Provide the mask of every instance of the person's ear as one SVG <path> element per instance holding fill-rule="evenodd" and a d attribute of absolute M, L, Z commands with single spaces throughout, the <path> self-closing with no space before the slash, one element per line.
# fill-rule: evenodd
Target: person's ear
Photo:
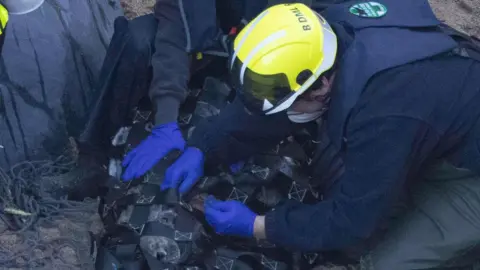
<path fill-rule="evenodd" d="M 323 76 L 320 79 L 321 83 L 317 89 L 312 89 L 309 94 L 311 99 L 315 100 L 320 97 L 325 97 L 330 91 L 332 87 L 333 81 L 335 77 L 335 73 L 333 73 L 330 77 L 330 78 Z"/>

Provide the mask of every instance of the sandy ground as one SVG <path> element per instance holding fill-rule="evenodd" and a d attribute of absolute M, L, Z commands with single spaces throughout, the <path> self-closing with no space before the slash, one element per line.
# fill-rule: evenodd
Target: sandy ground
<path fill-rule="evenodd" d="M 120 0 L 122 8 L 124 9 L 125 16 L 129 19 L 132 19 L 136 17 L 144 15 L 153 13 L 153 8 L 155 4 L 156 0 Z"/>
<path fill-rule="evenodd" d="M 457 29 L 468 33 L 480 39 L 480 0 L 429 0 L 431 6 L 437 16 L 440 20 Z"/>
<path fill-rule="evenodd" d="M 480 0 L 429 0 L 433 10 L 441 21 L 445 22 L 458 30 L 461 30 L 477 37 L 480 38 Z M 127 18 L 131 19 L 143 15 L 152 13 L 155 0 L 121 0 L 122 6 L 124 8 Z"/>

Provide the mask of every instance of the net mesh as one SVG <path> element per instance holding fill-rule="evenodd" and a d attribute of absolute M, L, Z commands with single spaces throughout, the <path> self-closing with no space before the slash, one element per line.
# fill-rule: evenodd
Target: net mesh
<path fill-rule="evenodd" d="M 98 200 L 88 199 L 80 202 L 68 200 L 66 196 L 59 195 L 58 190 L 67 183 L 78 180 L 71 172 L 76 169 L 76 159 L 71 150 L 54 161 L 45 161 L 23 162 L 16 165 L 8 171 L 0 170 L 0 269 L 94 269 L 94 248 L 92 244 L 93 236 L 102 232 L 102 226 L 98 213 Z"/>

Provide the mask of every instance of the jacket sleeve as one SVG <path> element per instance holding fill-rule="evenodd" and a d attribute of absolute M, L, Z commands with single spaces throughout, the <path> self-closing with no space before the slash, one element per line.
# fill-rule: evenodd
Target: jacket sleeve
<path fill-rule="evenodd" d="M 184 101 L 187 94 L 187 84 L 190 74 L 189 75 L 190 60 L 189 53 L 201 51 L 213 45 L 219 32 L 216 22 L 216 17 L 215 0 L 158 0 L 155 9 L 155 14 L 158 21 L 158 26 L 155 41 L 155 52 L 152 58 L 153 75 L 150 87 L 150 98 L 156 106 L 155 124 L 162 124 L 170 122 L 177 121 L 179 105 Z"/>
<path fill-rule="evenodd" d="M 416 176 L 420 166 L 439 140 L 439 135 L 428 125 L 421 121 L 406 117 L 391 116 L 371 119 L 367 121 L 352 121 L 347 131 L 347 141 L 346 153 L 344 157 L 345 167 L 345 173 L 341 176 L 331 194 L 323 201 L 313 205 L 307 205 L 294 201 L 289 201 L 266 214 L 266 231 L 267 239 L 273 243 L 296 250 L 305 251 L 318 251 L 330 249 L 341 249 L 355 243 L 355 241 L 369 237 L 375 228 L 378 222 L 396 199 L 406 180 L 410 176 Z"/>
<path fill-rule="evenodd" d="M 207 162 L 214 165 L 230 165 L 234 163 L 248 158 L 255 154 L 270 150 L 282 140 L 292 133 L 299 125 L 291 122 L 286 114 L 282 113 L 266 116 L 250 115 L 244 108 L 240 101 L 237 98 L 234 102 L 228 105 L 222 110 L 218 116 L 212 117 L 205 122 L 197 126 L 188 142 L 189 145 L 199 148 L 205 154 Z"/>

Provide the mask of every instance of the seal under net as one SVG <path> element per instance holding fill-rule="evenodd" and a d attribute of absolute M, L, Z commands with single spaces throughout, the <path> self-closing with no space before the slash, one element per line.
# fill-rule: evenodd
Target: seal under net
<path fill-rule="evenodd" d="M 101 252 L 98 256 L 97 269 L 111 269 L 112 265 L 118 268 L 131 269 L 276 269 L 304 269 L 316 264 L 322 257 L 318 254 L 294 254 L 265 241 L 261 241 L 216 235 L 205 221 L 203 211 L 204 200 L 208 193 L 220 199 L 237 200 L 247 205 L 256 213 L 265 213 L 286 199 L 298 200 L 307 203 L 317 201 L 319 196 L 308 184 L 308 178 L 301 169 L 309 160 L 298 139 L 287 140 L 271 151 L 248 160 L 236 173 L 220 169 L 211 169 L 214 173 L 200 180 L 190 193 L 181 199 L 173 189 L 162 193 L 159 186 L 169 165 L 174 162 L 179 153 L 170 155 L 156 165 L 153 169 L 140 179 L 125 183 L 120 180 L 122 170 L 120 162 L 124 155 L 148 136 L 151 126 L 152 113 L 148 110 L 134 110 L 133 124 L 120 129 L 111 142 L 115 149 L 112 153 L 109 171 L 111 176 L 108 186 L 108 191 L 102 202 L 101 210 L 107 233 L 103 238 Z M 230 93 L 228 87 L 217 80 L 208 77 L 202 90 L 192 90 L 180 113 L 179 122 L 186 138 L 192 131 L 204 118 L 216 115 L 226 103 Z"/>
<path fill-rule="evenodd" d="M 258 265 L 265 265 L 265 269 L 288 269 L 285 259 L 289 260 L 290 255 L 273 246 L 260 243 L 243 243 L 236 245 L 232 245 L 236 240 L 214 234 L 204 220 L 203 209 L 205 195 L 207 190 L 199 187 L 187 198 L 180 198 L 175 190 L 160 191 L 159 185 L 162 181 L 166 169 L 177 158 L 175 153 L 158 163 L 145 177 L 124 184 L 113 176 L 109 182 L 109 191 L 103 200 L 101 210 L 107 233 L 103 238 L 101 252 L 98 257 L 97 264 L 97 269 L 108 269 L 114 265 L 118 268 L 133 269 L 232 269 L 227 267 L 233 266 L 237 269 L 259 269 Z M 130 144 L 135 145 L 138 138 L 145 132 L 142 125 L 133 125 L 127 140 Z M 231 193 L 231 186 L 227 184 L 230 189 L 224 188 L 228 178 L 220 178 L 215 186 L 223 194 Z M 237 253 L 231 248 L 240 248 L 244 252 Z"/>
<path fill-rule="evenodd" d="M 95 239 L 94 235 L 101 232 L 102 226 L 98 213 L 98 200 L 91 199 L 80 202 L 69 200 L 59 192 L 62 187 L 76 180 L 71 173 L 76 167 L 76 152 L 68 150 L 66 154 L 52 161 L 28 161 L 17 164 L 8 171 L 0 170 L 0 264 L 3 269 L 93 269 L 95 249 Z"/>

